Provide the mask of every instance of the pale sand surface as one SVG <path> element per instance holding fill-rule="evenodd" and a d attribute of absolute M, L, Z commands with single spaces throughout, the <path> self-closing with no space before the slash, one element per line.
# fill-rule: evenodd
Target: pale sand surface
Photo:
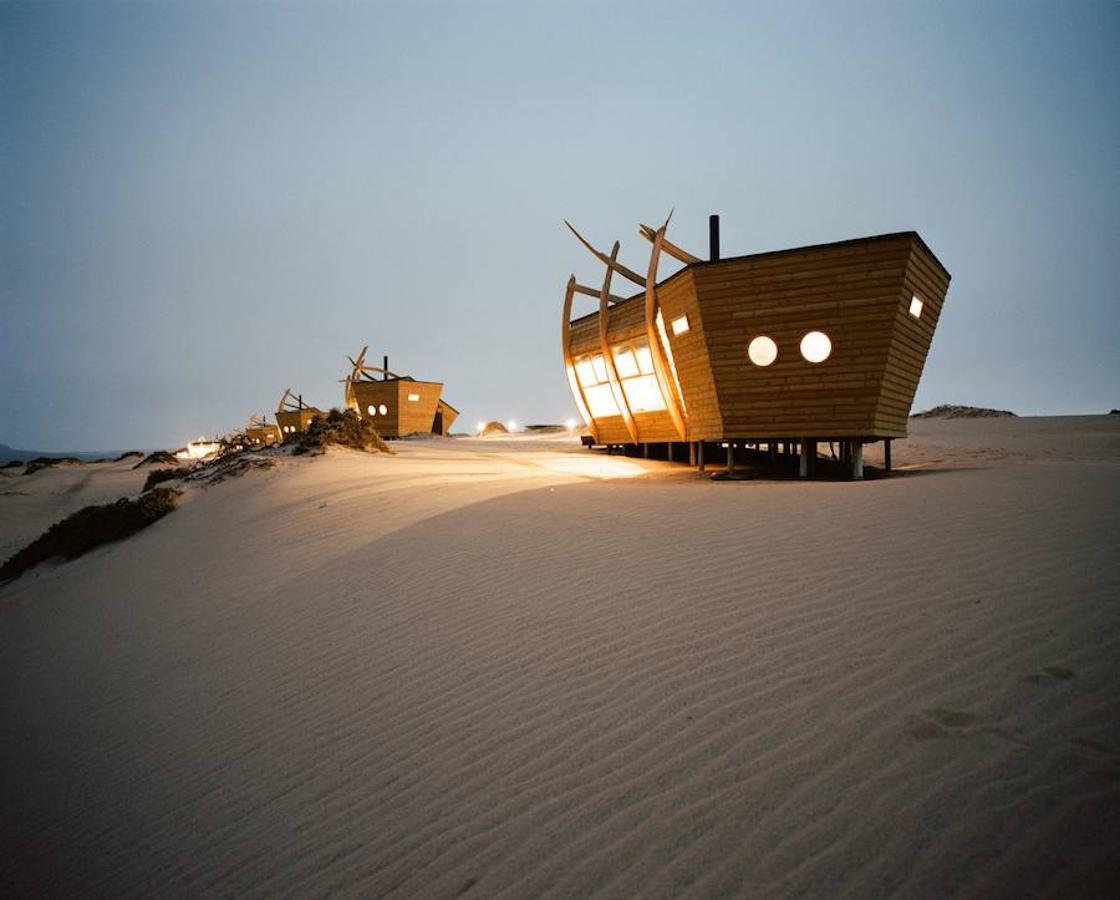
<path fill-rule="evenodd" d="M 680 466 L 588 454 L 567 442 L 507 439 L 400 442 L 395 458 L 338 452 L 319 459 L 284 459 L 278 468 L 186 494 L 182 508 L 136 537 L 65 565 L 43 567 L 0 590 L 0 887 L 13 891 L 120 895 L 605 896 L 1098 896 L 1120 874 L 1115 851 L 1120 807 L 1120 417 L 913 422 L 912 439 L 895 445 L 899 477 L 866 483 L 710 482 Z M 3 541 L 40 531 L 41 518 L 65 508 L 69 471 L 40 472 L 36 497 L 0 495 Z M 94 498 L 131 486 L 108 465 L 72 494 Z"/>

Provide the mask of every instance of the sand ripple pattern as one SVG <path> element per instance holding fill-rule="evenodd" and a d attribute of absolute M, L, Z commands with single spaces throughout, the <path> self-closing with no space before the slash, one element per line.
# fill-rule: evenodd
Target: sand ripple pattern
<path fill-rule="evenodd" d="M 3 640 L 3 857 L 0 867 L 10 890 L 62 893 L 252 896 L 344 894 L 403 897 L 1023 896 L 1093 892 L 1118 873 L 1110 841 L 1120 814 L 1120 574 L 1117 469 L 1102 465 L 1073 473 L 1043 468 L 941 472 L 861 485 L 731 484 L 676 479 L 565 483 L 480 501 L 371 538 L 317 565 L 295 513 L 261 518 L 244 554 L 290 549 L 300 564 L 259 580 L 240 574 L 228 534 L 194 530 L 189 553 L 176 536 L 223 499 L 209 495 L 112 554 L 52 574 L 55 596 L 9 598 Z M 114 573 L 133 553 L 158 559 L 123 589 Z"/>

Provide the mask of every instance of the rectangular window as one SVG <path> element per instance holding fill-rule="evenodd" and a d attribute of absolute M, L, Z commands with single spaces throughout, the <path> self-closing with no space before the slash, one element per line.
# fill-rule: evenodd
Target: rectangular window
<path fill-rule="evenodd" d="M 687 316 L 680 316 L 680 317 L 673 319 L 671 323 L 672 331 L 674 335 L 679 335 L 689 331 L 689 325 Z"/>
<path fill-rule="evenodd" d="M 593 367 L 589 359 L 584 359 L 577 362 L 575 367 L 578 379 L 581 385 L 586 387 L 597 383 Z"/>
<path fill-rule="evenodd" d="M 635 353 L 640 373 L 644 375 L 654 373 L 651 352 L 647 344 L 636 348 Z"/>
<path fill-rule="evenodd" d="M 622 382 L 628 405 L 633 413 L 657 411 L 665 409 L 666 405 L 655 376 L 651 375 L 642 375 L 626 379 Z"/>
<path fill-rule="evenodd" d="M 609 384 L 599 384 L 584 389 L 584 393 L 591 415 L 597 418 L 618 415 L 619 411 Z"/>
<path fill-rule="evenodd" d="M 915 318 L 920 318 L 924 304 L 915 294 L 911 300 L 909 308 L 909 314 Z"/>
<path fill-rule="evenodd" d="M 410 393 L 407 398 L 409 402 L 419 402 L 420 398 L 419 394 L 415 393 Z"/>
<path fill-rule="evenodd" d="M 620 378 L 625 378 L 639 374 L 638 364 L 633 352 L 628 349 L 615 352 L 615 361 L 618 374 Z"/>

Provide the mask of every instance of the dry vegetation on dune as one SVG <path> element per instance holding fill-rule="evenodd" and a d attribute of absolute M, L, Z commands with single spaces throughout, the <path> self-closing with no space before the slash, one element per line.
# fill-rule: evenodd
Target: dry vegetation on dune
<path fill-rule="evenodd" d="M 955 404 L 943 404 L 930 409 L 912 414 L 911 418 L 978 418 L 1017 417 L 1017 414 L 1011 411 Z"/>
<path fill-rule="evenodd" d="M 0 581 L 7 581 L 15 578 L 44 561 L 58 557 L 68 560 L 74 559 L 105 543 L 120 540 L 150 525 L 174 509 L 180 492 L 167 488 L 156 488 L 135 499 L 123 498 L 111 504 L 87 506 L 52 526 L 41 536 L 9 559 L 0 568 Z"/>
<path fill-rule="evenodd" d="M 333 408 L 324 416 L 313 419 L 306 432 L 295 435 L 288 443 L 295 443 L 293 454 L 320 453 L 330 446 L 344 447 L 369 452 L 394 453 L 392 449 L 381 437 L 373 425 L 352 411 Z"/>

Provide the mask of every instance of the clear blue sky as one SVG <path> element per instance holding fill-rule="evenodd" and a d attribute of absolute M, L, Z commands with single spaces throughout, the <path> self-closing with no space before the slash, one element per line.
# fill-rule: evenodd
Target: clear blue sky
<path fill-rule="evenodd" d="M 962 401 L 1032 413 L 1096 412 L 1120 405 L 1120 3 L 715 4 L 607 3 L 130 3 L 0 4 L 1 443 L 50 450 L 166 445 L 239 426 L 250 412 L 270 412 L 288 385 L 321 407 L 340 403 L 345 358 L 365 343 L 403 372 L 442 382 L 466 429 L 488 417 L 553 422 L 574 415 L 559 357 L 559 315 L 567 275 L 597 282 L 600 269 L 562 228 L 567 216 L 602 246 L 622 239 L 622 258 L 640 269 L 648 253 L 636 227 L 676 209 L 671 237 L 703 253 L 709 212 L 720 212 L 727 256 L 914 228 L 921 233 L 954 277 L 915 406 Z"/>

